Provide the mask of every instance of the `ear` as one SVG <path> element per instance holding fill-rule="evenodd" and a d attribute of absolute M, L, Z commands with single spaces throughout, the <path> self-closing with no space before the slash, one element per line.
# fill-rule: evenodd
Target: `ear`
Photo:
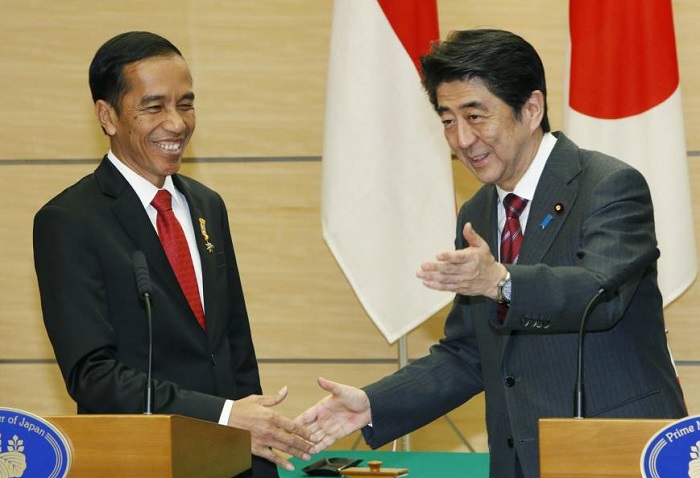
<path fill-rule="evenodd" d="M 544 116 L 545 106 L 545 101 L 544 94 L 539 90 L 534 90 L 523 106 L 522 113 L 523 111 L 523 120 L 529 127 L 532 132 L 541 127 L 540 126 Z"/>
<path fill-rule="evenodd" d="M 117 119 L 117 114 L 113 107 L 107 102 L 103 100 L 97 100 L 94 106 L 97 118 L 105 134 L 112 136 L 116 133 L 116 128 L 115 124 Z"/>

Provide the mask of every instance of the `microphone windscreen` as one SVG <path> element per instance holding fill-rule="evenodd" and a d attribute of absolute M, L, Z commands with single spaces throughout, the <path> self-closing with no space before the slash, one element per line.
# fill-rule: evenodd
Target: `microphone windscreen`
<path fill-rule="evenodd" d="M 139 295 L 142 296 L 147 293 L 152 295 L 152 289 L 148 267 L 144 253 L 141 251 L 135 251 L 132 257 L 135 276 Z"/>

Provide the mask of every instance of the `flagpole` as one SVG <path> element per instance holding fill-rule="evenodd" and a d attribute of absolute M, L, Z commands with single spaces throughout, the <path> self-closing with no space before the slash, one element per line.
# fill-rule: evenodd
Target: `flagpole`
<path fill-rule="evenodd" d="M 399 339 L 399 346 L 398 351 L 399 357 L 399 369 L 403 368 L 408 364 L 406 335 L 404 333 Z M 410 435 L 406 434 L 401 438 L 402 443 L 402 447 L 403 451 L 410 451 Z"/>

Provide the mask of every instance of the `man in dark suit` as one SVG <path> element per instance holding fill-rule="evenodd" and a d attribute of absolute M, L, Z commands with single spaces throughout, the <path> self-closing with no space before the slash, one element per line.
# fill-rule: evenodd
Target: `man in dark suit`
<path fill-rule="evenodd" d="M 262 396 L 256 358 L 224 202 L 218 194 L 195 180 L 178 174 L 183 154 L 195 128 L 194 97 L 189 69 L 179 50 L 164 38 L 148 32 L 130 32 L 113 37 L 98 50 L 90 67 L 90 84 L 99 123 L 110 140 L 110 149 L 95 172 L 59 194 L 36 214 L 34 226 L 34 254 L 45 324 L 68 390 L 80 413 L 143 413 L 149 345 L 145 308 L 139 293 L 132 256 L 136 250 L 146 255 L 151 282 L 153 342 L 153 409 L 154 413 L 181 414 L 251 431 L 254 477 L 278 477 L 276 463 L 291 469 L 291 464 L 273 448 L 308 460 L 310 447 L 308 430 L 271 410 L 286 397 L 286 387 L 274 396 Z M 173 268 L 159 237 L 163 239 L 160 222 L 170 210 L 159 211 L 152 202 L 157 194 L 170 198 L 181 248 L 176 260 L 185 260 L 189 282 L 179 283 L 180 266 Z"/>
<path fill-rule="evenodd" d="M 458 159 L 485 185 L 460 209 L 455 251 L 440 253 L 434 261 L 423 263 L 417 275 L 429 288 L 457 293 L 445 326 L 445 336 L 430 352 L 393 375 L 360 389 L 319 378 L 319 384 L 331 394 L 300 416 L 297 420 L 315 430 L 322 447 L 361 427 L 370 446 L 380 446 L 443 415 L 484 390 L 492 478 L 539 477 L 537 420 L 542 417 L 573 417 L 578 335 L 583 313 L 589 303 L 597 302 L 587 322 L 585 344 L 585 417 L 677 418 L 687 414 L 666 340 L 661 295 L 657 285 L 657 251 L 652 203 L 648 187 L 640 172 L 613 158 L 579 148 L 561 133 L 549 133 L 543 65 L 533 47 L 513 33 L 495 30 L 453 32 L 447 41 L 437 44 L 422 61 L 426 90 L 443 123 L 445 136 Z"/>

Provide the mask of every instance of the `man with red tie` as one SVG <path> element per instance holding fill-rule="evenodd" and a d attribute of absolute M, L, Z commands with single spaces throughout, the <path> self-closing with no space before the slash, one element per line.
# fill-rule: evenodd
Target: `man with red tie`
<path fill-rule="evenodd" d="M 258 368 L 226 211 L 222 197 L 204 185 L 178 173 L 185 149 L 195 129 L 194 95 L 190 71 L 180 51 L 166 39 L 148 32 L 128 32 L 108 40 L 97 52 L 91 64 L 89 79 L 98 122 L 110 141 L 110 149 L 96 170 L 52 199 L 36 215 L 34 225 L 34 255 L 45 325 L 69 393 L 82 413 L 140 413 L 144 411 L 149 342 L 146 315 L 137 286 L 132 258 L 138 250 L 145 255 L 151 282 L 153 342 L 153 412 L 200 418 L 251 431 L 253 465 L 251 477 L 277 477 L 276 463 L 291 469 L 289 462 L 272 448 L 309 460 L 309 431 L 276 413 L 270 408 L 284 400 L 286 388 L 271 396 L 262 396 Z"/>
<path fill-rule="evenodd" d="M 441 252 L 434 261 L 424 263 L 417 275 L 427 287 L 457 293 L 445 324 L 445 337 L 429 353 L 396 373 L 361 389 L 318 379 L 329 395 L 297 419 L 314 430 L 324 446 L 360 428 L 369 444 L 375 448 L 436 419 L 484 391 L 492 478 L 539 477 L 537 426 L 541 417 L 570 417 L 574 415 L 578 333 L 587 305 L 598 301 L 587 321 L 585 348 L 585 416 L 603 418 L 620 417 L 679 418 L 687 413 L 667 345 L 656 264 L 658 253 L 650 191 L 642 175 L 627 164 L 597 152 L 580 149 L 560 132 L 551 133 L 548 121 L 544 69 L 538 54 L 524 39 L 507 31 L 485 29 L 454 32 L 421 60 L 427 93 L 443 124 L 445 137 L 457 157 L 484 186 L 460 208 L 455 251 Z"/>

